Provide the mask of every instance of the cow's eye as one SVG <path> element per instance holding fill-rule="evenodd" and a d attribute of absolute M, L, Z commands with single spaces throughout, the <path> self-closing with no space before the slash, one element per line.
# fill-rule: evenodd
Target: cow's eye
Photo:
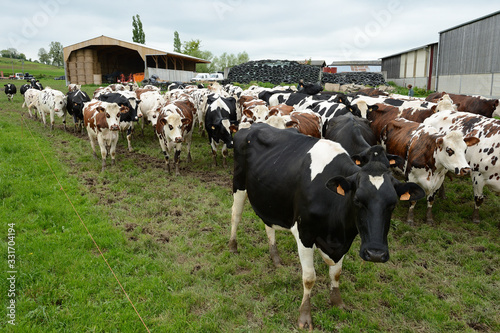
<path fill-rule="evenodd" d="M 109 118 L 110 118 L 110 117 L 109 113 L 106 113 L 106 117 Z"/>
<path fill-rule="evenodd" d="M 171 125 L 169 125 L 169 129 L 172 130 L 173 128 L 173 126 Z"/>
<path fill-rule="evenodd" d="M 449 156 L 451 156 L 455 153 L 453 149 L 449 148 L 446 148 L 446 152 L 447 152 Z"/>
<path fill-rule="evenodd" d="M 156 118 L 156 115 L 153 115 L 153 119 Z"/>
<path fill-rule="evenodd" d="M 357 196 L 354 196 L 353 201 L 353 203 L 357 206 L 362 206 L 362 204 Z"/>

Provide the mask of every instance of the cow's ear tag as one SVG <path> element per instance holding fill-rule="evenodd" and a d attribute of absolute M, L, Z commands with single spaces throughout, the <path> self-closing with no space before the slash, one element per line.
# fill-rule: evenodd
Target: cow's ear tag
<path fill-rule="evenodd" d="M 393 159 L 392 159 L 389 161 L 390 165 L 396 165 L 396 161 Z"/>
<path fill-rule="evenodd" d="M 358 159 L 356 159 L 355 162 L 356 165 L 361 165 L 361 161 Z"/>
<path fill-rule="evenodd" d="M 407 201 L 410 199 L 410 195 L 409 192 L 407 192 L 403 193 L 400 197 L 400 200 Z"/>
<path fill-rule="evenodd" d="M 210 129 L 215 130 L 215 127 L 213 126 L 210 127 L 212 128 Z"/>
<path fill-rule="evenodd" d="M 341 185 L 338 185 L 336 189 L 338 194 L 344 196 L 345 196 L 345 192 L 343 188 L 342 189 Z"/>

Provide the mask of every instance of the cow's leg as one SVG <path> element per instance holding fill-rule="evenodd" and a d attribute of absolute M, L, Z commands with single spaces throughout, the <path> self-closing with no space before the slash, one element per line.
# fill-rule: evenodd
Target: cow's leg
<path fill-rule="evenodd" d="M 127 131 L 127 137 L 126 135 L 128 146 L 128 150 L 129 152 L 133 152 L 133 149 L 131 145 L 131 139 L 133 131 L 133 127 L 129 127 Z"/>
<path fill-rule="evenodd" d="M 174 147 L 175 143 L 174 141 L 169 141 L 167 144 L 167 148 L 168 154 L 169 156 L 173 148 L 174 149 L 174 166 L 175 164 L 175 148 L 172 147 Z M 172 161 L 170 159 L 168 162 L 168 168 L 169 174 L 171 171 L 171 165 Z"/>
<path fill-rule="evenodd" d="M 64 130 L 65 131 L 67 131 L 66 124 L 66 113 L 64 113 L 62 119 Z"/>
<path fill-rule="evenodd" d="M 186 143 L 187 147 L 187 161 L 188 163 L 192 163 L 192 160 L 190 152 L 192 140 L 193 128 L 189 133 L 188 132 L 184 141 Z"/>
<path fill-rule="evenodd" d="M 265 228 L 267 235 L 269 243 L 269 249 L 271 258 L 275 266 L 278 267 L 282 266 L 282 262 L 278 252 L 276 244 L 275 231 L 274 229 L 266 225 Z"/>
<path fill-rule="evenodd" d="M 50 129 L 53 130 L 54 128 L 55 121 L 54 110 L 52 110 L 49 112 L 50 124 Z"/>
<path fill-rule="evenodd" d="M 416 201 L 410 201 L 410 206 L 408 210 L 407 220 L 407 224 L 411 225 L 412 227 L 414 224 L 414 210 L 416 203 Z"/>
<path fill-rule="evenodd" d="M 427 198 L 427 207 L 426 218 L 426 222 L 431 225 L 434 225 L 433 215 L 432 212 L 432 208 L 434 200 L 436 194 L 439 190 Z"/>
<path fill-rule="evenodd" d="M 475 201 L 474 209 L 472 217 L 472 221 L 477 224 L 481 222 L 480 221 L 479 209 L 482 204 L 484 200 L 483 190 L 485 183 L 483 178 L 480 173 L 476 172 L 471 172 L 472 179 L 473 183 L 474 201 Z"/>
<path fill-rule="evenodd" d="M 231 234 L 229 242 L 229 248 L 231 253 L 238 253 L 237 248 L 237 242 L 236 237 L 238 224 L 241 220 L 242 214 L 244 207 L 245 200 L 247 196 L 247 190 L 237 190 L 233 195 L 232 215 L 231 220 Z"/>
<path fill-rule="evenodd" d="M 295 238 L 297 243 L 300 262 L 301 263 L 302 271 L 303 286 L 304 290 L 303 297 L 299 311 L 299 317 L 298 322 L 299 328 L 313 330 L 312 321 L 311 312 L 310 295 L 316 279 L 316 275 L 314 267 L 314 248 L 308 248 L 303 245 L 300 239 L 298 229 L 298 225 L 297 223 L 290 229 Z"/>
<path fill-rule="evenodd" d="M 94 136 L 90 134 L 90 132 L 88 133 L 89 139 L 93 153 L 94 158 L 97 159 L 96 151 L 95 146 L 95 138 Z"/>
<path fill-rule="evenodd" d="M 115 165 L 116 161 L 115 159 L 116 155 L 116 148 L 119 136 L 116 132 L 111 135 L 110 146 L 111 164 L 114 165 Z"/>
<path fill-rule="evenodd" d="M 177 143 L 178 144 L 175 144 L 174 160 L 175 170 L 175 175 L 178 176 L 181 174 L 179 172 L 180 156 L 182 144 L 181 143 Z"/>
<path fill-rule="evenodd" d="M 105 171 L 107 153 L 106 144 L 106 143 L 103 138 L 102 135 L 98 135 L 97 137 L 97 141 L 98 141 L 101 153 L 102 164 L 102 168 L 101 171 Z"/>
<path fill-rule="evenodd" d="M 228 150 L 226 144 L 224 144 L 221 151 L 223 159 L 223 167 L 226 168 L 227 168 L 227 162 Z"/>
<path fill-rule="evenodd" d="M 213 141 L 215 140 L 211 139 L 211 146 L 212 150 L 213 164 L 215 166 L 217 166 L 217 144 Z"/>
<path fill-rule="evenodd" d="M 344 256 L 336 263 L 326 254 L 322 250 L 318 249 L 322 257 L 325 262 L 329 267 L 329 274 L 331 282 L 330 287 L 330 294 L 329 305 L 336 306 L 340 308 L 345 308 L 345 305 L 340 295 L 339 282 Z"/>
<path fill-rule="evenodd" d="M 169 155 L 167 149 L 167 147 L 168 143 L 165 143 L 165 141 L 161 136 L 158 137 L 160 146 L 164 155 L 166 165 L 169 173 L 170 173 Z"/>

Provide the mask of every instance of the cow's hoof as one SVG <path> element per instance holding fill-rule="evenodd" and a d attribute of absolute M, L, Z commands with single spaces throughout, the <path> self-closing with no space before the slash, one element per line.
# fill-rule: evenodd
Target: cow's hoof
<path fill-rule="evenodd" d="M 339 288 L 332 288 L 330 292 L 330 297 L 328 303 L 330 306 L 334 306 L 340 308 L 340 309 L 344 309 L 346 308 L 345 304 L 342 299 L 341 296 Z"/>
<path fill-rule="evenodd" d="M 230 240 L 229 245 L 229 249 L 231 253 L 238 254 L 237 246 L 237 242 L 234 240 Z"/>
<path fill-rule="evenodd" d="M 472 222 L 476 224 L 479 224 L 480 223 L 480 219 L 479 212 L 476 210 L 474 210 L 472 217 Z"/>

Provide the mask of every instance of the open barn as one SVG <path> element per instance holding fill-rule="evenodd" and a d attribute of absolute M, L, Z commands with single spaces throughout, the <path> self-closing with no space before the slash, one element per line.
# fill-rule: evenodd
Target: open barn
<path fill-rule="evenodd" d="M 131 75 L 137 74 L 133 79 L 140 77 L 148 78 L 155 74 L 160 80 L 171 81 L 189 81 L 195 74 L 197 63 L 209 63 L 209 61 L 175 52 L 168 52 L 137 43 L 125 41 L 105 36 L 101 36 L 64 47 L 64 63 L 67 83 L 86 84 L 114 83 L 121 79 L 128 80 Z"/>

